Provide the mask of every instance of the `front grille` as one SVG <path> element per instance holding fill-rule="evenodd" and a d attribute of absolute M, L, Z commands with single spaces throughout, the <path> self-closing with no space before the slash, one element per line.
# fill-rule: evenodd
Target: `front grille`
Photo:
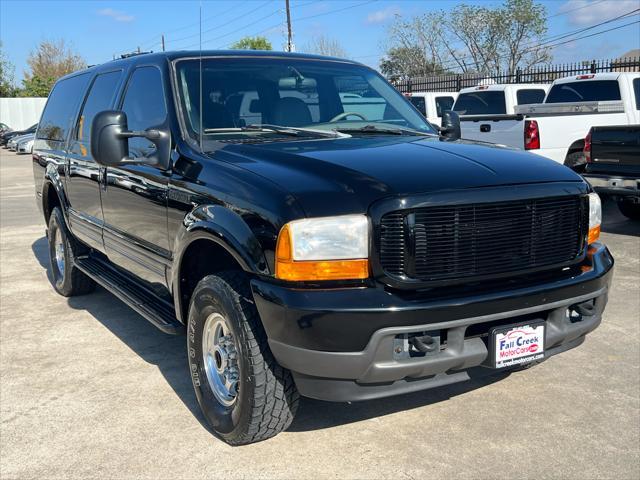
<path fill-rule="evenodd" d="M 515 273 L 569 264 L 575 261 L 582 253 L 588 225 L 588 211 L 585 197 L 575 196 L 560 197 L 465 205 L 435 206 L 387 213 L 381 219 L 379 244 L 380 264 L 387 275 L 408 280 L 430 281 L 464 279 Z"/>

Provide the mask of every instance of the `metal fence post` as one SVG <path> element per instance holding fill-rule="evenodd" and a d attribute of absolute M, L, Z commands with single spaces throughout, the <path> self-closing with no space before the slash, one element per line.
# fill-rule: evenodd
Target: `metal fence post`
<path fill-rule="evenodd" d="M 590 68 L 590 73 L 595 74 L 596 72 L 596 64 L 595 60 L 592 60 Z"/>
<path fill-rule="evenodd" d="M 457 91 L 460 91 L 462 88 L 462 84 L 461 75 L 459 74 L 457 75 L 456 76 L 456 87 Z"/>
<path fill-rule="evenodd" d="M 519 66 L 516 70 L 516 82 L 514 83 L 521 83 L 521 69 Z"/>

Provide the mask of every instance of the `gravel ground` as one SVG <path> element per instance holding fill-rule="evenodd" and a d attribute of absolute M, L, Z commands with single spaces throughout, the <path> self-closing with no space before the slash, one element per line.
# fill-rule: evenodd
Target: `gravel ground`
<path fill-rule="evenodd" d="M 56 294 L 48 281 L 46 266 L 48 259 L 43 222 L 35 204 L 30 156 L 13 155 L 2 149 L 0 173 L 0 478 L 13 478 L 379 478 L 414 479 L 451 477 L 470 478 L 593 478 L 640 479 L 640 225 L 625 220 L 612 203 L 605 203 L 603 236 L 617 260 L 614 282 L 603 323 L 580 347 L 560 355 L 528 371 L 388 399 L 352 404 L 335 404 L 303 399 L 298 416 L 289 430 L 268 441 L 244 447 L 230 447 L 210 435 L 199 412 L 188 376 L 184 337 L 167 337 L 103 289 L 84 297 L 66 299 Z"/>

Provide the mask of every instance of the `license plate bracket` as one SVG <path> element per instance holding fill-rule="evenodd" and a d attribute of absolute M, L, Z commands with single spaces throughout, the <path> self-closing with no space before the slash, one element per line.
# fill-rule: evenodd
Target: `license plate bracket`
<path fill-rule="evenodd" d="M 489 348 L 490 364 L 492 368 L 498 369 L 510 367 L 518 365 L 523 365 L 544 358 L 544 344 L 545 324 L 544 320 L 535 320 L 532 321 L 497 327 L 490 329 L 489 334 Z"/>

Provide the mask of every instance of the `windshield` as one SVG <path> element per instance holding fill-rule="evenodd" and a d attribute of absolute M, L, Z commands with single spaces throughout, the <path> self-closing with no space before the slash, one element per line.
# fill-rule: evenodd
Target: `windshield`
<path fill-rule="evenodd" d="M 405 98 L 379 75 L 369 68 L 342 62 L 281 58 L 249 58 L 206 58 L 202 60 L 202 121 L 205 141 L 270 135 L 279 136 L 278 132 L 245 127 L 260 125 L 294 127 L 300 129 L 331 132 L 343 130 L 353 134 L 362 128 L 361 134 L 388 134 L 393 128 L 407 132 L 414 130 L 423 134 L 436 134 L 435 129 L 411 107 Z M 188 134 L 197 141 L 200 132 L 199 59 L 187 59 L 176 62 L 178 93 Z"/>

